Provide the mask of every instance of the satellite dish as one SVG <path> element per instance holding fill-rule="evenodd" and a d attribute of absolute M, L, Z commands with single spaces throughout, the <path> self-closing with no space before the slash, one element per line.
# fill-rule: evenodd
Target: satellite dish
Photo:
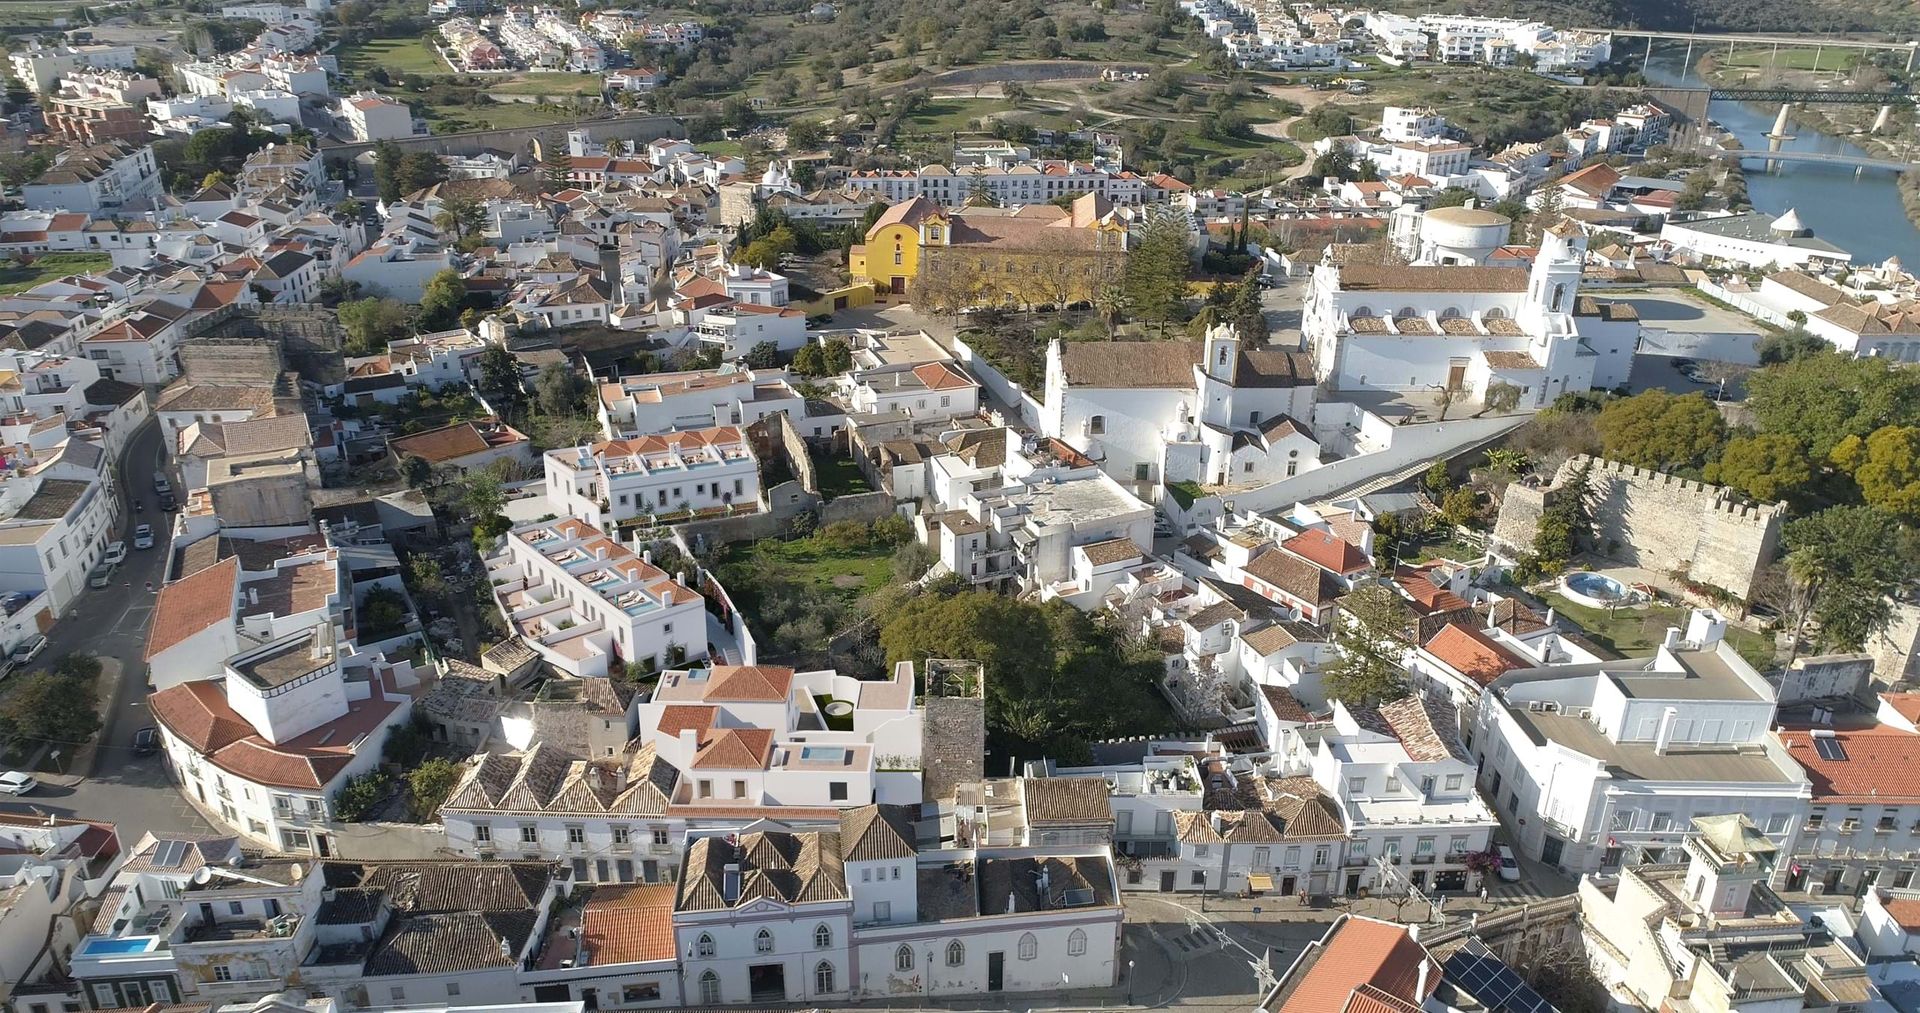
<path fill-rule="evenodd" d="M 211 881 L 212 875 L 210 867 L 202 866 L 194 871 L 192 878 L 193 883 L 200 885 L 205 885 Z"/>

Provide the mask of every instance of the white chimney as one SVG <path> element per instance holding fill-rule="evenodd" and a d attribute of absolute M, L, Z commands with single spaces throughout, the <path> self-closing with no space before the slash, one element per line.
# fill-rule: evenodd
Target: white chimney
<path fill-rule="evenodd" d="M 1673 727 L 1675 723 L 1677 712 L 1675 708 L 1669 707 L 1664 709 L 1658 729 L 1655 746 L 1657 755 L 1664 755 L 1668 752 L 1671 742 Z"/>
<path fill-rule="evenodd" d="M 698 749 L 698 731 L 690 728 L 682 728 L 678 734 L 678 740 L 684 755 L 684 761 L 689 763 Z"/>
<path fill-rule="evenodd" d="M 740 896 L 741 876 L 741 866 L 736 862 L 726 863 L 723 869 L 723 899 L 730 905 L 736 902 Z"/>
<path fill-rule="evenodd" d="M 1680 648 L 1681 640 L 1681 631 L 1679 627 L 1667 627 L 1663 643 L 1663 647 L 1670 650 Z"/>
<path fill-rule="evenodd" d="M 608 551 L 606 546 L 600 545 L 595 548 L 595 559 L 603 561 L 608 558 Z"/>
<path fill-rule="evenodd" d="M 1431 961 L 1423 955 L 1418 964 L 1416 988 L 1413 996 L 1414 1002 L 1423 1002 L 1428 990 L 1428 984 Z"/>

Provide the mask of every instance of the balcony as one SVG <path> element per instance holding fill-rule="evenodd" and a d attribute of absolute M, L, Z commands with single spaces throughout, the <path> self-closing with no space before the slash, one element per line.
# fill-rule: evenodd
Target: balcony
<path fill-rule="evenodd" d="M 265 919 L 238 919 L 210 922 L 199 921 L 183 924 L 178 942 L 182 944 L 209 942 L 244 942 L 289 939 L 295 934 L 301 921 L 300 916 L 288 913 Z"/>
<path fill-rule="evenodd" d="M 1436 860 L 1436 856 L 1431 854 L 1425 855 L 1416 855 L 1411 858 L 1411 864 L 1416 865 L 1428 865 L 1435 864 Z"/>

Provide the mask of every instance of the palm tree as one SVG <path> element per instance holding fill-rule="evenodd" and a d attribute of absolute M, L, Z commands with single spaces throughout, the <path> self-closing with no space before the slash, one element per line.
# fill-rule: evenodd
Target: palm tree
<path fill-rule="evenodd" d="M 605 142 L 604 147 L 608 158 L 612 159 L 620 157 L 625 151 L 625 142 L 618 138 L 614 138 Z"/>

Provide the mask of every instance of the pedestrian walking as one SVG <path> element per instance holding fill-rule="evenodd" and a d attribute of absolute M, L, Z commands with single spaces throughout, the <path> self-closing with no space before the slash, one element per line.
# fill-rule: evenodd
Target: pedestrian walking
<path fill-rule="evenodd" d="M 1480 901 L 1484 904 L 1488 902 L 1490 893 L 1488 885 L 1483 884 L 1480 890 Z"/>

